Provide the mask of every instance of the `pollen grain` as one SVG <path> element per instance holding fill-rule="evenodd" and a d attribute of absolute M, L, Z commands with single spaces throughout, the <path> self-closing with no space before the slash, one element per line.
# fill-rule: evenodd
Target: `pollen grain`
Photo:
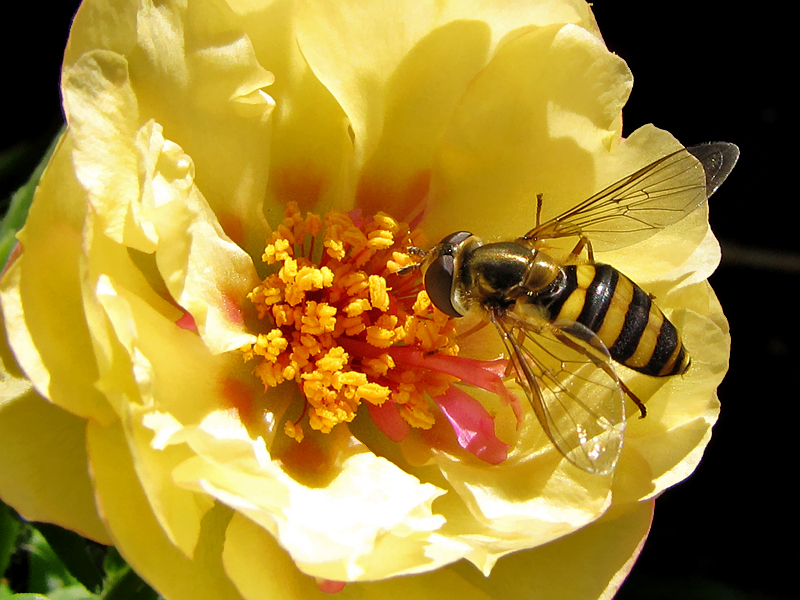
<path fill-rule="evenodd" d="M 441 394 L 455 378 L 395 360 L 390 351 L 395 346 L 413 347 L 427 353 L 456 354 L 455 328 L 450 319 L 433 307 L 422 286 L 418 273 L 399 275 L 396 271 L 415 262 L 405 249 L 421 245 L 421 234 L 383 213 L 363 219 L 358 211 L 329 213 L 323 218 L 310 212 L 303 216 L 295 203 L 288 203 L 283 221 L 267 242 L 262 259 L 273 271 L 247 295 L 265 326 L 255 343 L 241 348 L 245 360 L 257 361 L 254 370 L 267 389 L 292 380 L 299 386 L 306 400 L 300 420 L 284 423 L 284 433 L 299 442 L 303 439 L 303 418 L 310 428 L 328 433 L 336 424 L 353 421 L 362 401 L 379 406 L 391 401 L 410 426 L 427 429 L 435 423 L 429 396 Z"/>

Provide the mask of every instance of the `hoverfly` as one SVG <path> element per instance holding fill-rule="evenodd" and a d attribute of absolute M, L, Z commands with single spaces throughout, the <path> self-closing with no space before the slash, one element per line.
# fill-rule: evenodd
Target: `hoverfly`
<path fill-rule="evenodd" d="M 526 394 L 546 435 L 565 458 L 587 472 L 604 475 L 613 471 L 620 455 L 626 423 L 625 395 L 629 396 L 645 416 L 644 405 L 616 374 L 615 362 L 655 378 L 683 374 L 691 362 L 677 331 L 647 293 L 615 268 L 594 261 L 594 252 L 620 248 L 639 242 L 681 219 L 706 202 L 731 172 L 739 156 L 738 147 L 727 143 L 711 143 L 684 148 L 662 158 L 611 185 L 553 219 L 540 223 L 542 196 L 537 196 L 537 226 L 515 240 L 486 243 L 470 232 L 460 231 L 447 236 L 429 252 L 419 251 L 424 286 L 435 307 L 455 318 L 476 310 L 494 324 L 505 345 L 518 382 Z M 558 255 L 550 247 L 555 239 L 575 237 L 577 246 Z"/>

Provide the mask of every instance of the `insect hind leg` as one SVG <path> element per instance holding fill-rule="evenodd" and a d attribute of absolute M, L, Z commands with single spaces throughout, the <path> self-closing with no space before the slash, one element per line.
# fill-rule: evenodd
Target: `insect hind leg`
<path fill-rule="evenodd" d="M 620 380 L 619 383 L 626 395 L 628 395 L 638 408 L 640 412 L 640 418 L 644 418 L 647 416 L 647 412 L 645 404 L 638 398 L 622 380 Z"/>

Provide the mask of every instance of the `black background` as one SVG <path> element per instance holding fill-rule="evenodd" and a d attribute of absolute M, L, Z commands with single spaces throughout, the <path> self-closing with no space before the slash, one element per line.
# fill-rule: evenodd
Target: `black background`
<path fill-rule="evenodd" d="M 638 3 L 641 9 L 622 8 L 619 3 L 599 2 L 593 7 L 607 46 L 627 61 L 636 78 L 632 95 L 623 117 L 625 134 L 649 121 L 670 131 L 686 144 L 722 140 L 739 144 L 742 156 L 732 175 L 711 202 L 711 225 L 723 245 L 723 264 L 710 280 L 730 320 L 732 340 L 730 370 L 719 390 L 723 410 L 702 463 L 690 479 L 659 497 L 650 536 L 641 557 L 617 599 L 786 599 L 800 597 L 791 580 L 800 554 L 795 543 L 798 527 L 792 471 L 787 471 L 796 453 L 797 394 L 792 374 L 798 366 L 796 302 L 800 281 L 800 256 L 797 252 L 797 206 L 793 175 L 797 167 L 788 143 L 790 122 L 798 122 L 787 112 L 789 78 L 788 21 L 777 13 L 759 10 L 759 5 L 701 0 L 693 3 Z"/>
<path fill-rule="evenodd" d="M 730 372 L 718 391 L 724 408 L 705 457 L 693 477 L 659 497 L 651 535 L 641 557 L 617 599 L 748 600 L 788 599 L 798 597 L 791 584 L 797 563 L 798 508 L 790 466 L 797 463 L 798 393 L 791 374 L 798 366 L 796 300 L 800 283 L 800 255 L 796 251 L 797 218 L 794 152 L 789 149 L 790 123 L 798 123 L 788 110 L 788 82 L 796 77 L 796 52 L 788 54 L 790 15 L 778 13 L 780 4 L 735 3 L 700 0 L 691 3 L 595 1 L 594 11 L 608 47 L 627 61 L 636 78 L 632 95 L 624 114 L 625 134 L 650 121 L 671 132 L 686 145 L 723 139 L 740 145 L 742 156 L 736 169 L 711 203 L 711 224 L 723 244 L 723 264 L 711 280 L 730 321 L 733 343 Z M 0 199 L 6 201 L 11 191 L 23 182 L 61 123 L 58 82 L 61 55 L 76 2 L 17 4 L 18 16 L 4 19 L 0 39 L 4 76 L 0 152 L 13 154 L 18 166 L 14 176 L 0 179 Z"/>

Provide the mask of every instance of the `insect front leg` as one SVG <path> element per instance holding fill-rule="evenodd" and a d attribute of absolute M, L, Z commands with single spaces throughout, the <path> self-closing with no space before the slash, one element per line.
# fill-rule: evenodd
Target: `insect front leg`
<path fill-rule="evenodd" d="M 465 331 L 458 333 L 454 340 L 458 343 L 462 342 L 465 339 L 481 330 L 491 322 L 487 320 L 481 320 L 473 326 Z"/>
<path fill-rule="evenodd" d="M 594 262 L 594 255 L 591 240 L 584 236 L 581 236 L 577 244 L 570 254 L 570 257 L 579 257 L 584 248 L 586 248 L 587 252 L 588 259 L 590 262 Z"/>
<path fill-rule="evenodd" d="M 396 272 L 396 274 L 403 276 L 408 274 L 415 270 L 420 268 L 423 262 L 418 262 L 399 268 Z M 410 256 L 414 256 L 423 259 L 427 253 L 426 251 L 418 247 L 414 246 L 408 246 L 406 251 Z"/>

